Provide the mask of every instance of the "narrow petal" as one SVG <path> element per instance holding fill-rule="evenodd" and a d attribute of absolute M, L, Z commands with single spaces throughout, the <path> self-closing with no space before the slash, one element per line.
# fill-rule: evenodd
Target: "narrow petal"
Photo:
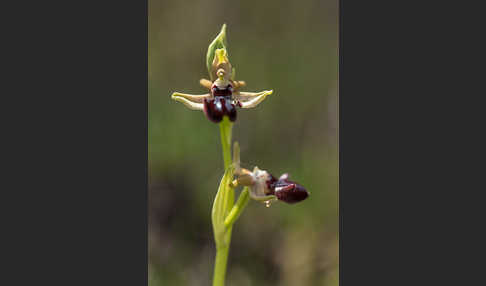
<path fill-rule="evenodd" d="M 271 91 L 253 92 L 239 92 L 235 93 L 235 98 L 243 102 L 244 101 L 248 101 L 255 98 L 255 97 L 260 96 L 266 93 L 268 93 L 267 95 L 271 94 L 273 93 L 272 89 Z"/>
<path fill-rule="evenodd" d="M 267 95 L 269 95 L 273 93 L 273 89 L 269 91 L 265 91 L 257 93 L 241 92 L 240 92 L 236 95 L 236 99 L 240 101 L 242 109 L 243 108 L 251 108 L 255 107 L 265 99 Z"/>
<path fill-rule="evenodd" d="M 176 97 L 184 98 L 194 103 L 202 103 L 204 98 L 206 98 L 210 97 L 210 94 L 196 95 L 187 94 L 175 92 L 171 95 L 172 99 L 177 100 Z"/>
<path fill-rule="evenodd" d="M 176 97 L 173 93 L 172 98 L 174 100 L 182 103 L 187 107 L 193 110 L 196 110 L 203 111 L 203 103 L 199 103 L 193 102 L 183 97 L 177 96 Z"/>

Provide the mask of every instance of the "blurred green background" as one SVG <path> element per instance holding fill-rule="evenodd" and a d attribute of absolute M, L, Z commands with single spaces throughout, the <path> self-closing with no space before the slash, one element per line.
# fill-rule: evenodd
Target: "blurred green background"
<path fill-rule="evenodd" d="M 275 92 L 255 109 L 238 110 L 238 119 L 233 129 L 233 138 L 240 142 L 242 164 L 249 169 L 256 165 L 277 176 L 289 171 L 291 178 L 305 186 L 312 193 L 307 200 L 294 205 L 277 202 L 269 208 L 252 200 L 233 229 L 233 235 L 228 265 L 227 285 L 338 285 L 339 214 L 338 196 L 338 0 L 312 1 L 171 1 L 149 0 L 149 214 L 149 285 L 211 285 L 215 252 L 210 215 L 213 199 L 223 172 L 223 164 L 218 126 L 205 118 L 202 112 L 189 110 L 180 103 L 170 100 L 170 94 L 175 91 L 197 94 L 207 93 L 199 84 L 199 78 L 208 78 L 205 62 L 207 47 L 225 22 L 228 26 L 227 33 L 229 58 L 236 71 L 236 78 L 247 82 L 243 91 L 258 91 L 272 88 Z"/>

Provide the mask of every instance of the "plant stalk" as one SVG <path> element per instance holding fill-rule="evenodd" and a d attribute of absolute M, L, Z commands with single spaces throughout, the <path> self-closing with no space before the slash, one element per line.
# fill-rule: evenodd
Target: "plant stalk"
<path fill-rule="evenodd" d="M 215 262 L 214 274 L 213 279 L 213 286 L 224 286 L 226 273 L 227 263 L 229 251 L 229 245 L 227 245 L 227 246 L 219 248 L 217 248 Z"/>
<path fill-rule="evenodd" d="M 241 193 L 235 205 L 234 202 L 234 193 L 226 194 L 222 194 L 224 198 L 228 199 L 228 203 L 225 203 L 225 211 L 222 212 L 223 216 L 222 218 L 216 219 L 218 220 L 222 219 L 223 227 L 223 231 L 220 232 L 218 227 L 215 228 L 216 244 L 216 255 L 214 269 L 213 286 L 225 286 L 225 281 L 228 257 L 231 242 L 232 228 L 233 225 L 247 205 L 249 200 L 249 193 L 248 188 L 245 187 Z M 232 165 L 231 150 L 232 124 L 226 116 L 225 116 L 220 124 L 219 123 L 225 173 Z M 234 192 L 233 188 L 228 188 L 228 192 Z M 215 222 L 213 217 L 213 219 L 213 225 Z"/>
<path fill-rule="evenodd" d="M 228 116 L 224 116 L 223 121 L 219 124 L 221 141 L 223 154 L 224 165 L 225 171 L 232 163 L 231 154 L 231 150 L 232 128 L 232 124 L 227 117 Z"/>
<path fill-rule="evenodd" d="M 225 228 L 224 237 L 220 243 L 216 243 L 216 254 L 214 270 L 213 282 L 213 286 L 224 286 L 226 273 L 229 250 L 231 241 L 231 237 L 232 227 Z M 231 154 L 232 124 L 226 116 L 225 116 L 220 124 L 219 123 L 222 149 L 224 165 L 226 171 L 232 164 Z M 233 205 L 229 205 L 229 209 L 232 209 Z"/>

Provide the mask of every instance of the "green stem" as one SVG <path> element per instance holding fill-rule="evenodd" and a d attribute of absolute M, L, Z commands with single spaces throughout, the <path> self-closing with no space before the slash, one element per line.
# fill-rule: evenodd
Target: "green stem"
<path fill-rule="evenodd" d="M 213 286 L 223 286 L 225 281 L 225 276 L 226 272 L 227 262 L 229 251 L 229 245 L 221 248 L 217 248 L 215 263 L 213 282 Z"/>
<path fill-rule="evenodd" d="M 221 141 L 223 153 L 224 166 L 225 170 L 232 164 L 231 155 L 231 151 L 232 124 L 229 120 L 227 116 L 224 116 L 223 120 L 219 125 L 220 129 Z"/>
<path fill-rule="evenodd" d="M 213 286 L 224 286 L 228 256 L 231 240 L 232 227 L 224 227 L 224 231 L 221 234 L 223 239 L 216 239 L 216 254 L 213 281 Z M 225 116 L 219 125 L 225 171 L 232 165 L 231 150 L 232 124 L 226 116 Z M 230 209 L 232 209 L 234 202 L 232 198 L 229 202 L 224 204 L 226 211 L 220 212 L 223 214 L 222 223 L 224 220 L 224 215 L 228 214 Z M 230 197 L 234 198 L 234 194 L 225 194 L 224 198 L 229 200 Z M 233 188 L 229 188 L 227 191 L 234 192 Z M 219 234 L 217 234 L 218 238 Z"/>
<path fill-rule="evenodd" d="M 241 193 L 236 203 L 233 207 L 228 215 L 225 219 L 224 224 L 226 228 L 227 228 L 231 227 L 241 214 L 242 212 L 245 208 L 248 203 L 250 197 L 249 196 L 249 192 L 247 187 L 245 187 Z"/>
<path fill-rule="evenodd" d="M 240 195 L 235 205 L 234 202 L 234 189 L 229 187 L 230 179 L 222 180 L 222 184 L 228 184 L 227 187 L 220 188 L 217 195 L 216 202 L 213 209 L 221 204 L 218 198 L 223 200 L 222 206 L 224 211 L 214 211 L 213 226 L 215 230 L 216 252 L 213 281 L 213 286 L 224 286 L 227 266 L 228 256 L 231 242 L 232 228 L 233 225 L 247 205 L 249 200 L 249 192 L 247 187 L 244 188 Z M 225 170 L 225 176 L 228 171 L 232 174 L 230 167 L 232 166 L 231 149 L 232 124 L 226 116 L 219 125 Z"/>

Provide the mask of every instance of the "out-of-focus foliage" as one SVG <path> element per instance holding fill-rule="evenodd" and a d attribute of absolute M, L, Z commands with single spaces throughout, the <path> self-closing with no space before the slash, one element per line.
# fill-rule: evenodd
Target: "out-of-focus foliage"
<path fill-rule="evenodd" d="M 207 91 L 198 85 L 200 77 L 208 78 L 206 63 L 207 47 L 219 31 L 223 23 L 227 23 L 227 36 L 231 62 L 237 71 L 237 79 L 246 81 L 248 87 L 242 91 L 273 89 L 274 93 L 255 109 L 238 110 L 238 118 L 233 129 L 233 139 L 240 142 L 242 167 L 251 168 L 256 165 L 278 176 L 286 172 L 310 191 L 310 197 L 301 203 L 290 205 L 279 202 L 268 208 L 252 200 L 233 228 L 226 285 L 338 285 L 338 94 L 338 0 L 312 1 L 174 1 L 149 0 L 149 264 L 149 281 L 151 286 L 168 285 L 211 285 L 215 251 L 211 221 L 211 207 L 221 178 L 224 173 L 218 126 L 205 118 L 203 112 L 191 111 L 169 98 L 173 91 L 202 94 Z"/>

